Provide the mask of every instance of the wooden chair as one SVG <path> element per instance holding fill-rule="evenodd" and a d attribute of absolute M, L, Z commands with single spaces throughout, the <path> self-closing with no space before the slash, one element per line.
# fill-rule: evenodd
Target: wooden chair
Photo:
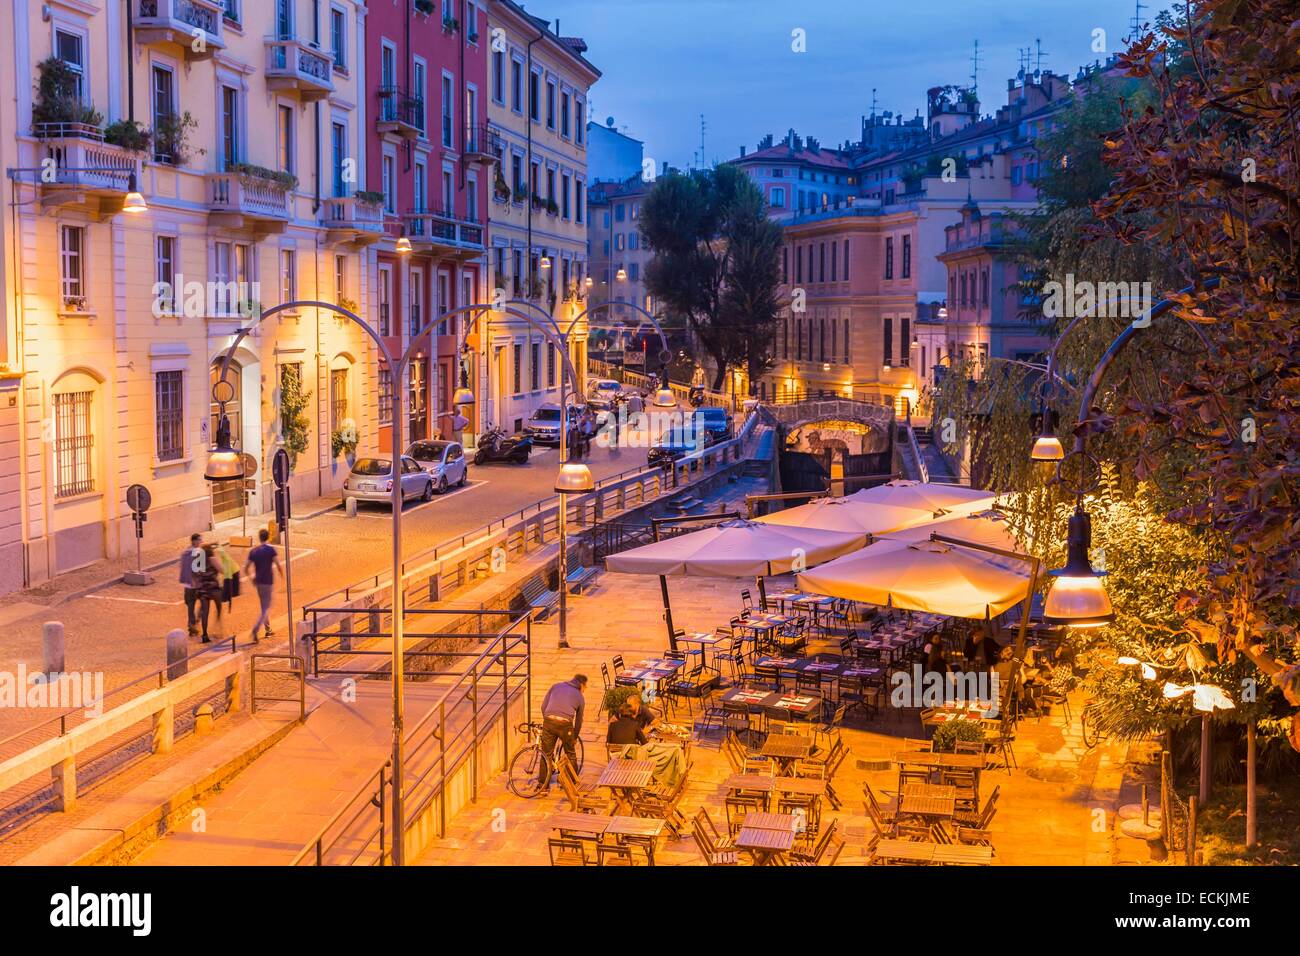
<path fill-rule="evenodd" d="M 979 809 L 977 799 L 978 795 L 975 770 L 951 768 L 943 771 L 940 776 L 940 783 L 956 788 L 956 811 L 974 813 Z"/>
<path fill-rule="evenodd" d="M 899 787 L 900 791 L 909 784 L 914 783 L 929 784 L 932 780 L 932 775 L 930 769 L 902 766 L 899 771 Z"/>
<path fill-rule="evenodd" d="M 701 830 L 706 837 L 711 850 L 729 850 L 734 849 L 734 844 L 730 835 L 721 835 L 712 820 L 706 808 L 702 807 L 692 819 L 692 828 Z"/>
<path fill-rule="evenodd" d="M 1000 795 L 1000 785 L 994 787 L 983 810 L 977 814 L 973 813 L 955 813 L 954 818 L 957 823 L 963 826 L 971 827 L 982 830 L 988 829 L 996 813 L 998 799 Z"/>
<path fill-rule="evenodd" d="M 839 820 L 833 820 L 822 832 L 814 848 L 810 851 L 792 850 L 790 857 L 790 865 L 803 866 L 833 865 L 843 848 L 845 842 L 838 834 Z"/>
<path fill-rule="evenodd" d="M 924 752 L 929 753 L 933 752 L 933 741 L 910 738 L 903 738 L 902 743 L 901 750 L 905 752 Z"/>
<path fill-rule="evenodd" d="M 601 843 L 597 845 L 598 866 L 633 866 L 634 863 L 631 846 L 623 844 L 613 844 Z"/>
<path fill-rule="evenodd" d="M 753 797 L 728 795 L 725 799 L 725 804 L 729 831 L 732 836 L 739 832 L 747 815 L 752 812 L 762 812 L 763 808 L 759 801 Z"/>
<path fill-rule="evenodd" d="M 559 762 L 559 781 L 565 797 L 569 802 L 574 812 L 595 813 L 608 813 L 610 809 L 609 800 L 591 791 L 585 793 L 580 790 L 578 780 L 571 763 L 566 757 L 562 756 Z"/>
<path fill-rule="evenodd" d="M 958 844 L 987 846 L 993 848 L 990 835 L 987 830 L 976 828 L 959 826 L 954 830 Z"/>
<path fill-rule="evenodd" d="M 584 844 L 578 840 L 558 838 L 550 838 L 548 841 L 550 861 L 551 866 L 588 866 L 588 861 Z"/>
<path fill-rule="evenodd" d="M 954 741 L 954 753 L 958 754 L 981 755 L 985 753 L 986 745 L 984 740 L 967 741 L 963 740 Z"/>
<path fill-rule="evenodd" d="M 868 814 L 877 818 L 883 823 L 892 826 L 896 817 L 896 813 L 892 807 L 888 807 L 880 802 L 869 783 L 864 780 L 863 785 L 865 804 Z"/>
<path fill-rule="evenodd" d="M 777 813 L 802 816 L 804 823 L 802 842 L 809 843 L 816 837 L 820 824 L 820 804 L 816 795 L 806 794 L 785 793 L 778 795 L 777 806 Z"/>
<path fill-rule="evenodd" d="M 739 854 L 734 848 L 726 848 L 716 847 L 710 843 L 708 833 L 697 825 L 692 825 L 692 836 L 707 866 L 734 866 L 739 865 Z"/>
<path fill-rule="evenodd" d="M 885 820 L 881 815 L 877 807 L 874 803 L 869 801 L 866 805 L 867 814 L 873 825 L 878 836 L 884 838 L 892 838 L 894 831 L 894 827 L 893 823 Z"/>

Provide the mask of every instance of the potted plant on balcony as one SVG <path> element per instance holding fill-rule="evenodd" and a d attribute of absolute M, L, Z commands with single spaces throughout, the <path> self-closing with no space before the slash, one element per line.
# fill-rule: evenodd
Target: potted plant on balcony
<path fill-rule="evenodd" d="M 154 158 L 158 162 L 176 166 L 184 166 L 189 159 L 191 152 L 197 152 L 200 156 L 206 154 L 206 149 L 193 147 L 189 141 L 190 134 L 198 128 L 198 124 L 188 111 L 181 113 L 172 113 L 160 119 L 154 131 Z"/>
<path fill-rule="evenodd" d="M 79 313 L 87 311 L 85 296 L 65 296 L 63 299 L 63 308 L 65 312 L 72 312 Z"/>
<path fill-rule="evenodd" d="M 104 142 L 137 153 L 146 151 L 151 143 L 152 137 L 152 132 L 137 121 L 129 120 L 120 120 L 105 127 L 104 132 Z"/>
<path fill-rule="evenodd" d="M 359 190 L 354 195 L 355 200 L 360 204 L 378 206 L 384 202 L 385 196 L 383 192 L 378 190 Z"/>
<path fill-rule="evenodd" d="M 442 28 L 444 33 L 448 35 L 454 34 L 459 28 L 459 20 L 453 16 L 444 16 L 442 22 Z"/>
<path fill-rule="evenodd" d="M 91 106 L 83 102 L 80 93 L 80 77 L 68 63 L 56 57 L 50 57 L 38 64 L 38 79 L 32 111 L 33 135 L 44 138 L 59 136 L 84 135 L 93 129 L 97 133 L 103 121 L 102 115 Z"/>
<path fill-rule="evenodd" d="M 514 201 L 520 203 L 526 202 L 528 198 L 528 193 L 525 187 L 520 186 L 515 189 L 513 193 Z"/>
<path fill-rule="evenodd" d="M 553 216 L 558 215 L 559 211 L 559 207 L 557 203 L 554 199 L 547 199 L 545 208 L 549 214 Z"/>
<path fill-rule="evenodd" d="M 415 0 L 414 5 L 416 11 L 421 14 L 427 17 L 433 14 L 435 10 L 435 4 L 434 0 Z"/>
<path fill-rule="evenodd" d="M 507 181 L 499 165 L 495 166 L 494 181 L 494 191 L 497 198 L 502 201 L 508 201 L 511 196 L 511 191 Z"/>
<path fill-rule="evenodd" d="M 346 454 L 349 464 L 352 465 L 358 441 L 357 427 L 354 420 L 349 418 L 343 420 L 338 428 L 331 433 L 331 443 L 332 455 L 337 458 L 341 453 Z"/>
<path fill-rule="evenodd" d="M 227 171 L 235 173 L 244 178 L 256 179 L 275 184 L 286 191 L 296 188 L 299 181 L 297 177 L 290 173 L 271 169 L 253 164 L 240 162 L 228 165 Z"/>

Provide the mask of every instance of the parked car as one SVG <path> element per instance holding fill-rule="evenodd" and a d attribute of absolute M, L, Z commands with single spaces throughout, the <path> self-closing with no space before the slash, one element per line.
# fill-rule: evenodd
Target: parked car
<path fill-rule="evenodd" d="M 622 394 L 622 385 L 617 381 L 605 379 L 590 379 L 587 384 L 587 396 L 588 404 L 594 409 L 599 411 L 611 409 Z"/>
<path fill-rule="evenodd" d="M 440 440 L 424 440 L 413 442 L 406 450 L 405 455 L 415 460 L 425 472 L 433 476 L 435 493 L 443 494 L 450 485 L 462 486 L 466 483 L 468 470 L 467 459 L 461 445 L 456 442 Z"/>
<path fill-rule="evenodd" d="M 704 432 L 707 444 L 712 444 L 730 439 L 733 435 L 733 426 L 731 417 L 725 408 L 717 407 L 700 407 L 693 413 L 698 427 Z"/>
<path fill-rule="evenodd" d="M 391 459 L 375 458 L 357 458 L 340 492 L 344 506 L 350 498 L 360 502 L 372 502 L 389 503 L 391 499 L 393 472 Z M 430 501 L 434 492 L 434 478 L 423 470 L 415 459 L 403 456 L 401 460 L 401 488 L 403 500 L 415 497 Z"/>
<path fill-rule="evenodd" d="M 544 403 L 538 407 L 524 423 L 523 433 L 533 439 L 534 443 L 541 444 L 560 445 L 560 406 L 556 403 Z M 568 411 L 568 419 L 571 424 L 578 423 L 584 415 L 589 414 L 588 408 L 570 405 Z"/>
<path fill-rule="evenodd" d="M 670 467 L 673 462 L 704 447 L 706 443 L 703 432 L 689 427 L 668 429 L 653 443 L 648 452 L 647 459 L 649 466 Z"/>

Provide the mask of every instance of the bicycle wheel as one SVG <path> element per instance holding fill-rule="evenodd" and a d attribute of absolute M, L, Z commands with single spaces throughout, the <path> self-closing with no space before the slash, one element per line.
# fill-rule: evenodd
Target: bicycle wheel
<path fill-rule="evenodd" d="M 534 743 L 522 748 L 512 759 L 508 771 L 507 785 L 510 791 L 521 798 L 530 799 L 538 796 L 542 792 L 543 782 L 540 778 L 542 755 L 540 747 Z"/>
<path fill-rule="evenodd" d="M 581 773 L 584 762 L 584 746 L 581 738 L 575 738 L 576 770 Z"/>
<path fill-rule="evenodd" d="M 1080 718 L 1082 742 L 1089 751 L 1096 747 L 1103 737 L 1103 733 L 1097 721 L 1095 714 L 1091 714 L 1088 708 L 1085 708 Z"/>

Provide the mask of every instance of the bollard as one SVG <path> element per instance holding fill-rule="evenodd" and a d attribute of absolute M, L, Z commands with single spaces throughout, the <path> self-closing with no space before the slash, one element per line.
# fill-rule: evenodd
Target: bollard
<path fill-rule="evenodd" d="M 197 708 L 195 714 L 194 733 L 199 736 L 203 736 L 212 733 L 214 718 L 213 709 L 210 704 L 205 703 Z"/>
<path fill-rule="evenodd" d="M 188 639 L 185 631 L 181 629 L 175 629 L 167 633 L 166 643 L 167 679 L 173 680 L 188 673 Z"/>
<path fill-rule="evenodd" d="M 357 516 L 357 500 L 350 497 L 346 499 L 345 506 L 346 515 L 351 518 Z"/>
<path fill-rule="evenodd" d="M 280 528 L 277 521 L 273 519 L 268 522 L 267 528 L 270 543 L 279 544 L 281 539 Z"/>
<path fill-rule="evenodd" d="M 48 675 L 64 673 L 66 669 L 64 625 L 60 622 L 44 622 L 42 638 L 44 673 Z"/>

